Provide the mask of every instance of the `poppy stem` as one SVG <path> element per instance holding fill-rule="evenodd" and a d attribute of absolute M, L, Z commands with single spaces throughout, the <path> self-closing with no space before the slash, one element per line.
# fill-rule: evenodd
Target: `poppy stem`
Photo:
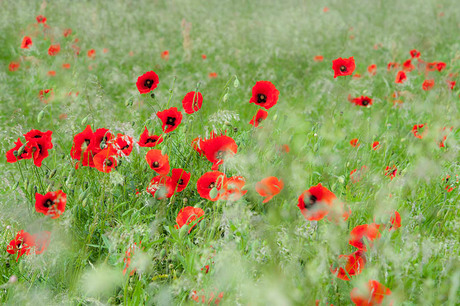
<path fill-rule="evenodd" d="M 38 173 L 38 169 L 37 171 L 36 167 L 33 167 L 33 171 L 36 177 L 37 181 L 38 181 L 41 188 L 42 192 L 45 192 L 45 189 L 41 179 Z"/>
<path fill-rule="evenodd" d="M 169 91 L 170 91 L 170 96 L 169 98 L 166 106 L 165 109 L 168 109 L 169 104 L 173 96 L 173 92 L 176 80 L 176 76 L 174 76 L 173 82 L 172 86 Z"/>

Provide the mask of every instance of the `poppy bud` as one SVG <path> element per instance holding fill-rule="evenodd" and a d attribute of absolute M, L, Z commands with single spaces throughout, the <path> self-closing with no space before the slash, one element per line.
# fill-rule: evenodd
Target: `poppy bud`
<path fill-rule="evenodd" d="M 39 123 L 43 117 L 44 115 L 44 110 L 41 110 L 38 115 L 37 118 L 37 122 Z"/>
<path fill-rule="evenodd" d="M 13 186 L 12 189 L 15 190 L 16 190 L 17 186 L 18 188 L 19 182 L 18 180 Z"/>
<path fill-rule="evenodd" d="M 189 229 L 189 226 L 185 224 L 185 225 L 182 226 L 179 231 L 179 236 L 182 240 L 187 234 Z"/>
<path fill-rule="evenodd" d="M 53 169 L 55 170 L 52 170 L 48 177 L 50 179 L 56 174 L 57 170 L 58 169 Z"/>
<path fill-rule="evenodd" d="M 80 194 L 78 200 L 81 201 L 84 199 L 85 199 L 87 193 L 89 189 L 88 187 L 88 189 L 84 191 L 81 193 Z"/>
<path fill-rule="evenodd" d="M 186 204 L 187 204 L 188 200 L 187 198 L 183 198 L 183 203 Z"/>
<path fill-rule="evenodd" d="M 234 85 L 235 88 L 238 88 L 240 83 L 239 82 L 238 78 L 235 76 L 235 80 L 233 85 Z"/>
<path fill-rule="evenodd" d="M 226 102 L 228 99 L 228 91 L 223 97 L 223 102 Z"/>
<path fill-rule="evenodd" d="M 82 125 L 86 125 L 86 123 L 88 120 L 88 116 L 86 116 L 86 117 L 82 119 L 81 124 Z"/>
<path fill-rule="evenodd" d="M 211 199 L 215 199 L 217 197 L 218 193 L 218 191 L 216 187 L 214 187 L 210 190 L 209 195 Z"/>
<path fill-rule="evenodd" d="M 26 144 L 25 144 L 21 146 L 17 152 L 17 156 L 21 156 L 23 153 L 26 147 Z"/>
<path fill-rule="evenodd" d="M 151 95 L 152 100 L 153 99 L 155 99 L 155 94 L 153 92 Z"/>
<path fill-rule="evenodd" d="M 46 193 L 50 192 L 50 191 L 54 184 L 52 183 L 50 183 L 47 188 L 46 191 Z"/>

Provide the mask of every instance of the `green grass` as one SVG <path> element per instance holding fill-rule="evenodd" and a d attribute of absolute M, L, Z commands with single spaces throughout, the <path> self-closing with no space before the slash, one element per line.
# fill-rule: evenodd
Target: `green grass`
<path fill-rule="evenodd" d="M 456 305 L 460 299 L 459 187 L 447 193 L 443 178 L 460 174 L 459 134 L 460 114 L 459 84 L 451 91 L 445 83 L 449 74 L 460 72 L 458 31 L 460 16 L 457 0 L 403 1 L 184 1 L 56 1 L 0 1 L 0 180 L 0 247 L 0 304 L 150 304 L 160 305 L 196 303 L 191 299 L 191 291 L 223 293 L 222 305 L 312 305 L 319 299 L 321 305 L 349 305 L 351 289 L 374 278 L 392 290 L 393 305 Z M 187 188 L 170 199 L 159 201 L 144 191 L 155 174 L 144 161 L 147 148 L 135 147 L 130 157 L 109 175 L 84 166 L 76 170 L 70 156 L 73 137 L 91 123 L 92 129 L 105 128 L 132 136 L 137 141 L 145 125 L 160 135 L 162 126 L 154 113 L 171 106 L 181 108 L 182 96 L 198 87 L 204 98 L 202 110 L 192 115 L 184 115 L 184 121 L 159 147 L 169 155 L 171 168 L 183 168 L 193 174 Z M 198 196 L 195 181 L 212 166 L 189 145 L 195 137 L 208 135 L 212 130 L 227 132 L 238 143 L 238 154 L 225 168 L 226 176 L 243 175 L 248 193 L 236 203 L 210 202 Z M 367 263 L 362 273 L 349 282 L 336 278 L 329 269 L 340 254 L 348 254 L 356 250 L 348 244 L 349 232 L 357 225 L 387 220 L 387 213 L 396 210 L 402 215 L 402 228 L 392 232 L 384 231 L 367 254 Z M 349 220 L 338 225 L 325 219 L 317 222 L 306 222 L 296 205 L 300 193 L 320 182 L 353 210 Z M 52 130 L 54 147 L 39 169 L 28 160 L 7 164 L 5 154 L 19 137 L 31 129 Z M 271 109 L 262 129 L 255 129 L 248 123 L 259 107 L 249 103 L 252 86 L 259 80 L 270 80 L 281 93 L 277 105 Z M 47 230 L 52 232 L 50 244 L 44 254 L 23 256 L 17 262 L 5 249 L 21 228 L 31 233 Z M 426 62 L 443 61 L 448 66 L 441 72 L 412 71 L 404 84 L 394 84 L 397 70 L 387 71 L 388 62 L 404 62 L 413 48 L 419 50 Z M 66 212 L 55 220 L 34 212 L 34 193 L 62 189 L 67 195 Z M 174 229 L 177 212 L 186 205 L 202 207 L 206 215 L 191 233 Z M 254 185 L 266 176 L 276 176 L 284 181 L 284 189 L 266 205 L 255 191 Z M 361 78 L 341 77 L 334 80 L 331 61 L 337 58 L 354 56 Z M 153 69 L 161 79 L 154 98 L 138 93 L 135 83 L 138 76 Z M 131 264 L 138 268 L 136 274 L 123 276 L 125 251 L 135 242 L 141 245 Z M 367 95 L 375 100 L 371 108 L 360 108 L 347 101 L 349 93 L 352 97 Z M 46 39 L 33 25 L 38 14 L 45 14 L 51 33 Z M 369 171 L 359 183 L 351 183 L 349 173 L 365 164 Z M 421 140 L 411 134 L 413 124 L 427 123 L 429 133 Z M 39 90 L 54 89 L 54 99 L 46 106 L 38 98 Z M 437 146 L 440 128 L 453 126 L 443 149 Z M 47 53 L 51 40 L 61 43 L 61 52 L 52 58 Z M 184 43 L 182 21 L 191 22 L 190 44 Z M 18 48 L 24 35 L 32 36 L 33 46 L 29 51 Z M 384 175 L 385 167 L 395 165 L 399 173 L 392 181 Z M 393 107 L 393 92 L 402 91 L 402 107 Z M 423 80 L 433 78 L 437 82 L 431 91 L 422 90 Z M 71 44 L 76 37 L 82 53 L 74 57 Z M 369 78 L 366 66 L 377 64 L 377 75 Z M 21 61 L 18 71 L 8 72 L 10 61 Z M 358 137 L 361 145 L 353 149 L 348 141 Z M 375 139 L 382 143 L 378 152 L 370 149 Z M 93 61 L 85 55 L 90 48 L 97 51 Z M 290 153 L 279 153 L 282 143 L 290 146 Z M 170 50 L 170 60 L 160 58 L 163 50 Z M 64 39 L 62 30 L 72 28 L 72 35 Z M 324 62 L 313 62 L 314 55 L 324 55 Z M 56 77 L 48 77 L 48 70 L 56 70 Z M 70 70 L 62 69 L 62 63 L 70 63 Z M 208 78 L 210 72 L 217 72 L 218 78 Z M 200 269 L 210 264 L 208 275 Z"/>

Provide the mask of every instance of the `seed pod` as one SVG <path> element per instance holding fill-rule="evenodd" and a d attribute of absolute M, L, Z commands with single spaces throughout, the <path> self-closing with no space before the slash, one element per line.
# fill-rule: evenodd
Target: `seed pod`
<path fill-rule="evenodd" d="M 189 226 L 185 224 L 185 225 L 182 226 L 179 231 L 179 237 L 182 239 L 188 234 Z"/>
<path fill-rule="evenodd" d="M 239 82 L 238 78 L 235 76 L 235 79 L 233 84 L 235 88 L 238 88 L 240 83 Z"/>
<path fill-rule="evenodd" d="M 216 187 L 214 187 L 210 190 L 209 195 L 211 199 L 215 199 L 217 197 L 218 193 L 218 191 Z"/>
<path fill-rule="evenodd" d="M 37 118 L 37 122 L 39 123 L 42 119 L 44 115 L 44 110 L 41 110 L 38 115 Z"/>
<path fill-rule="evenodd" d="M 230 94 L 226 93 L 223 97 L 223 102 L 226 102 L 228 99 L 228 95 Z"/>
<path fill-rule="evenodd" d="M 21 146 L 17 152 L 17 156 L 21 156 L 23 153 L 25 149 L 26 145 L 27 144 L 25 144 Z"/>
<path fill-rule="evenodd" d="M 57 169 L 53 169 L 55 170 L 52 170 L 48 177 L 50 179 L 57 173 Z"/>

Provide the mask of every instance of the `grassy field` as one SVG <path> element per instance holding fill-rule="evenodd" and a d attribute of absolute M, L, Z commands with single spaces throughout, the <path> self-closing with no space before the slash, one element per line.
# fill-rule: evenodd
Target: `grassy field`
<path fill-rule="evenodd" d="M 246 305 L 353 305 L 350 294 L 354 287 L 365 293 L 369 280 L 376 280 L 392 292 L 382 300 L 383 305 L 458 305 L 460 300 L 460 183 L 460 87 L 458 75 L 460 71 L 460 8 L 456 0 L 378 1 L 242 1 L 185 1 L 52 1 L 0 0 L 0 179 L 0 247 L 0 305 L 99 305 L 103 304 L 146 305 L 206 304 Z M 208 201 L 197 192 L 197 182 L 213 165 L 190 145 L 196 137 L 209 138 L 213 132 L 231 137 L 238 147 L 237 153 L 218 167 L 228 177 L 243 176 L 245 186 L 236 188 L 237 200 Z M 76 136 L 90 124 L 93 131 L 102 128 L 134 138 L 132 154 L 117 157 L 118 167 L 108 174 L 80 164 L 70 154 Z M 146 191 L 156 172 L 146 163 L 146 154 L 154 148 L 169 156 L 170 168 L 182 168 L 192 175 L 186 189 L 165 199 Z M 306 220 L 298 206 L 299 195 L 320 183 L 335 195 L 334 210 L 351 209 L 348 219 L 326 217 L 317 221 Z M 7 163 L 6 153 L 30 130 L 52 131 L 52 147 L 39 168 L 31 158 Z M 363 239 L 365 264 L 348 282 L 330 271 L 345 264 L 343 255 L 353 254 L 358 248 L 350 243 L 352 229 L 363 224 L 376 225 L 377 237 Z M 261 107 L 250 102 L 253 85 L 262 80 L 273 82 L 280 97 L 258 129 L 248 123 Z M 65 211 L 55 219 L 36 211 L 36 195 L 59 190 L 67 194 Z M 7 252 L 7 247 L 21 229 L 33 235 L 49 231 L 49 244 L 37 245 L 21 256 Z M 265 204 L 256 190 L 257 183 L 272 175 L 285 183 L 281 191 Z M 174 132 L 164 133 L 156 113 L 175 106 L 184 117 Z M 177 213 L 187 205 L 203 209 L 204 215 L 190 225 L 175 229 Z M 204 96 L 201 110 L 186 115 L 181 101 L 189 91 L 199 91 Z M 353 57 L 357 66 L 351 75 L 334 78 L 332 60 Z M 135 81 L 149 70 L 159 75 L 158 87 L 146 94 L 140 94 Z M 164 141 L 153 148 L 140 147 L 137 143 L 146 126 L 152 134 L 163 135 Z M 350 100 L 363 96 L 373 99 L 369 107 L 354 105 Z M 401 227 L 389 229 L 390 219 L 397 210 L 401 217 Z M 395 83 L 398 71 L 406 71 L 407 81 Z M 25 35 L 33 40 L 30 48 L 20 48 Z M 49 56 L 49 46 L 59 44 L 60 52 Z M 423 124 L 423 129 L 414 135 L 413 126 Z M 36 21 L 38 14 L 46 17 L 46 23 Z M 421 57 L 411 56 L 410 50 L 419 50 Z M 425 80 L 434 80 L 434 86 L 428 89 Z M 398 68 L 386 68 L 390 62 L 398 63 Z M 367 70 L 375 63 L 375 75 Z M 210 192 L 213 199 L 218 188 L 213 187 Z"/>

